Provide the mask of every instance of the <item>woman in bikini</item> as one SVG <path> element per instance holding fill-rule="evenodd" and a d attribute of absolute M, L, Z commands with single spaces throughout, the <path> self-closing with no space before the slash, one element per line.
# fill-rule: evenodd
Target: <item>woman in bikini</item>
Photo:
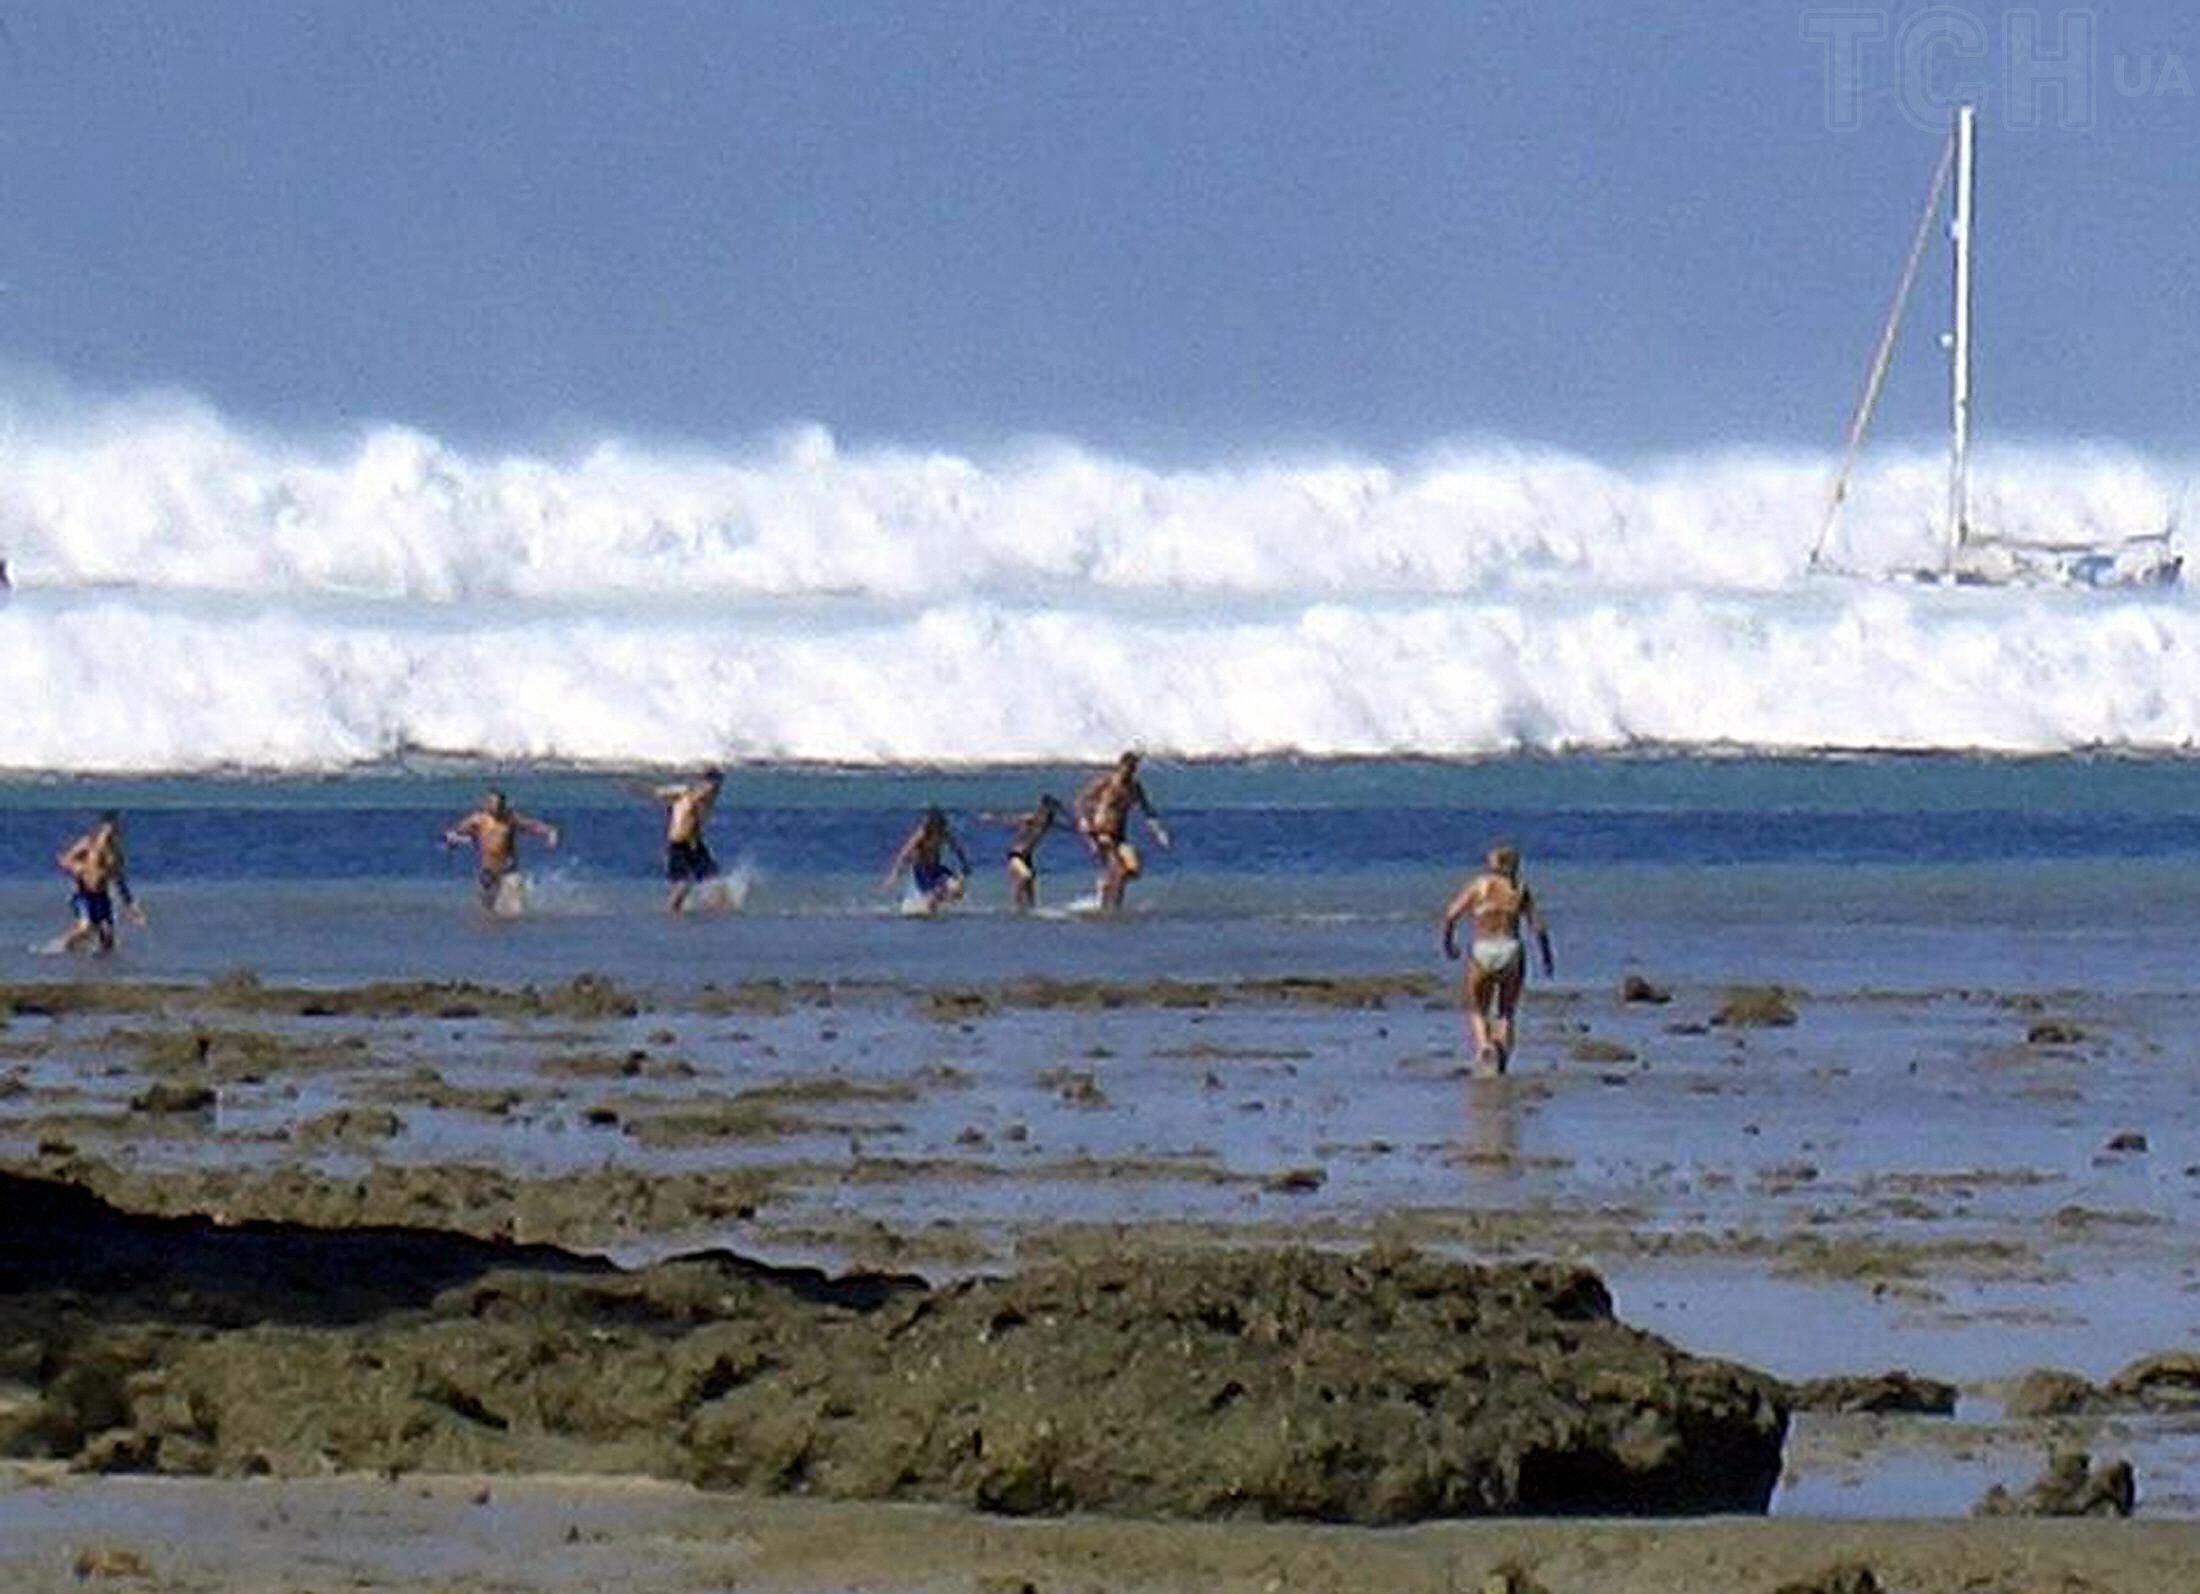
<path fill-rule="evenodd" d="M 1484 870 L 1470 879 L 1447 905 L 1440 930 L 1446 958 L 1459 958 L 1455 932 L 1462 919 L 1471 921 L 1473 934 L 1465 975 L 1465 998 L 1477 1072 L 1501 1074 L 1506 1070 L 1515 1037 L 1515 1015 L 1526 977 L 1522 927 L 1533 930 L 1546 979 L 1554 973 L 1550 941 L 1531 892 L 1521 880 L 1519 851 L 1509 845 L 1498 845 L 1487 854 Z"/>

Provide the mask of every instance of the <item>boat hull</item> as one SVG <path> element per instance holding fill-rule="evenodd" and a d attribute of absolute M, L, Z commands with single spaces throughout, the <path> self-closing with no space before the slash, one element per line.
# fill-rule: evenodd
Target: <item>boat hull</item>
<path fill-rule="evenodd" d="M 2112 543 L 2049 545 L 1982 539 L 1969 541 L 1960 549 L 1948 575 L 1960 584 L 2050 586 L 2092 589 L 2164 589 L 2176 587 L 2182 579 L 2182 557 L 2170 545 L 2166 533 Z"/>

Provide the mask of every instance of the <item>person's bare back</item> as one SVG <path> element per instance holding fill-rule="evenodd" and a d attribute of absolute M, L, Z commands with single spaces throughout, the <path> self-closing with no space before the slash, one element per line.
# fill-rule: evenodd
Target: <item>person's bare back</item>
<path fill-rule="evenodd" d="M 1470 882 L 1467 915 L 1478 937 L 1518 936 L 1524 909 L 1531 901 L 1528 891 L 1515 880 L 1497 873 L 1483 873 Z"/>
<path fill-rule="evenodd" d="M 1456 931 L 1461 921 L 1471 925 L 1473 936 L 1468 953 L 1464 992 L 1477 1070 L 1502 1073 L 1508 1064 L 1515 1038 L 1515 1013 L 1525 984 L 1526 962 L 1522 931 L 1533 930 L 1546 979 L 1554 972 L 1549 936 L 1539 917 L 1533 894 L 1521 879 L 1519 853 L 1507 844 L 1490 850 L 1483 871 L 1470 878 L 1449 903 L 1442 918 L 1441 939 L 1445 956 L 1457 959 Z"/>
<path fill-rule="evenodd" d="M 722 770 L 712 767 L 704 770 L 696 781 L 654 786 L 638 785 L 633 789 L 666 807 L 666 876 L 669 883 L 667 910 L 676 914 L 685 908 L 696 889 L 718 881 L 719 867 L 706 841 L 706 830 L 725 781 Z M 722 903 L 728 900 L 722 886 L 712 886 L 715 899 Z"/>
<path fill-rule="evenodd" d="M 715 782 L 707 780 L 699 784 L 677 788 L 669 798 L 666 841 L 670 845 L 694 845 L 701 841 L 720 789 Z"/>

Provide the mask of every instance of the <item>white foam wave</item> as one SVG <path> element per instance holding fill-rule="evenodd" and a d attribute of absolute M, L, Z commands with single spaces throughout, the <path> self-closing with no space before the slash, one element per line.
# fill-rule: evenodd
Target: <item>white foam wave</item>
<path fill-rule="evenodd" d="M 457 629 L 279 612 L 250 617 L 155 611 L 121 595 L 51 604 L 22 598 L 0 621 L 0 766 L 43 769 L 330 768 L 431 748 L 515 760 L 678 763 L 710 758 L 899 763 L 1095 759 L 1131 743 L 1172 754 L 1477 755 L 1513 750 L 1723 744 L 1763 748 L 2192 749 L 2200 740 L 2200 608 L 2186 601 L 1857 589 L 1768 600 L 1719 593 L 1511 602 L 1313 604 L 1293 613 L 1157 619 L 971 604 L 894 612 L 821 631 L 801 625 L 542 619 Z"/>
<path fill-rule="evenodd" d="M 323 448 L 253 436 L 188 403 L 150 403 L 0 429 L 0 542 L 23 586 L 0 620 L 0 767 L 60 770 L 323 769 L 429 749 L 515 760 L 681 763 L 708 758 L 894 762 L 1092 759 L 1132 742 L 1164 754 L 1472 755 L 1512 750 L 1727 744 L 1766 749 L 2189 749 L 2200 745 L 2200 603 L 2188 596 L 1955 591 L 1827 581 L 1804 574 L 1829 482 L 1825 458 L 1735 451 L 1623 469 L 1553 452 L 1484 444 L 1396 465 L 1349 459 L 1161 471 L 1062 445 L 1034 445 L 990 459 L 886 449 L 846 454 L 815 429 L 721 456 L 605 442 L 566 458 L 478 458 L 403 429 Z M 2155 530 L 2185 493 L 2168 468 L 2113 451 L 2073 447 L 2002 453 L 1980 471 L 1979 520 L 2020 536 Z M 1944 494 L 1941 462 L 1921 452 L 1867 470 L 1847 508 L 1840 551 L 1850 563 L 1896 565 L 1930 558 Z"/>
<path fill-rule="evenodd" d="M 1620 469 L 1565 453 L 1499 444 L 1455 445 L 1402 464 L 1338 457 L 1163 471 L 1060 443 L 1030 443 L 990 457 L 891 449 L 845 452 L 819 427 L 720 454 L 604 441 L 563 456 L 480 457 L 395 426 L 322 448 L 242 432 L 200 405 L 171 401 L 108 406 L 59 423 L 15 419 L 0 432 L 0 543 L 23 581 L 54 587 L 107 584 L 255 594 L 338 593 L 440 603 L 487 598 L 597 600 L 614 593 L 736 598 L 857 594 L 902 601 L 1069 591 L 1217 593 L 1311 599 L 1361 593 L 1466 594 L 1546 585 L 1771 590 L 1800 580 L 1830 484 L 1830 460 L 1816 455 L 1735 450 Z M 2171 472 L 2119 451 L 2075 448 L 1988 454 L 1979 467 L 1979 520 L 2030 538 L 2156 531 L 2186 490 Z M 1919 564 L 1933 555 L 1945 492 L 1937 453 L 1894 454 L 1863 473 L 1845 511 L 1842 548 L 1861 563 Z"/>

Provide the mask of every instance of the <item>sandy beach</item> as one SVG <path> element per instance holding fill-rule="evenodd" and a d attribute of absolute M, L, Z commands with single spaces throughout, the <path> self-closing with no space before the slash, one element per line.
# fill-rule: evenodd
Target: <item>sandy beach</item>
<path fill-rule="evenodd" d="M 2175 1594 L 2190 1587 L 2196 1539 L 2188 1525 L 2139 1522 L 1935 1522 L 1449 1523 L 1379 1533 L 1303 1525 L 1004 1520 L 933 1508 L 707 1496 L 659 1483 L 466 1477 L 231 1483 L 71 1479 L 13 1473 L 0 1497 L 0 1568 L 23 1594 L 101 1587 L 278 1594 L 358 1589 L 459 1594 L 756 1589 L 798 1594 L 905 1591 L 909 1594 L 1146 1594 L 1339 1594 L 1545 1588 L 1552 1594 L 1842 1594 L 1870 1585 L 1907 1594 Z"/>

